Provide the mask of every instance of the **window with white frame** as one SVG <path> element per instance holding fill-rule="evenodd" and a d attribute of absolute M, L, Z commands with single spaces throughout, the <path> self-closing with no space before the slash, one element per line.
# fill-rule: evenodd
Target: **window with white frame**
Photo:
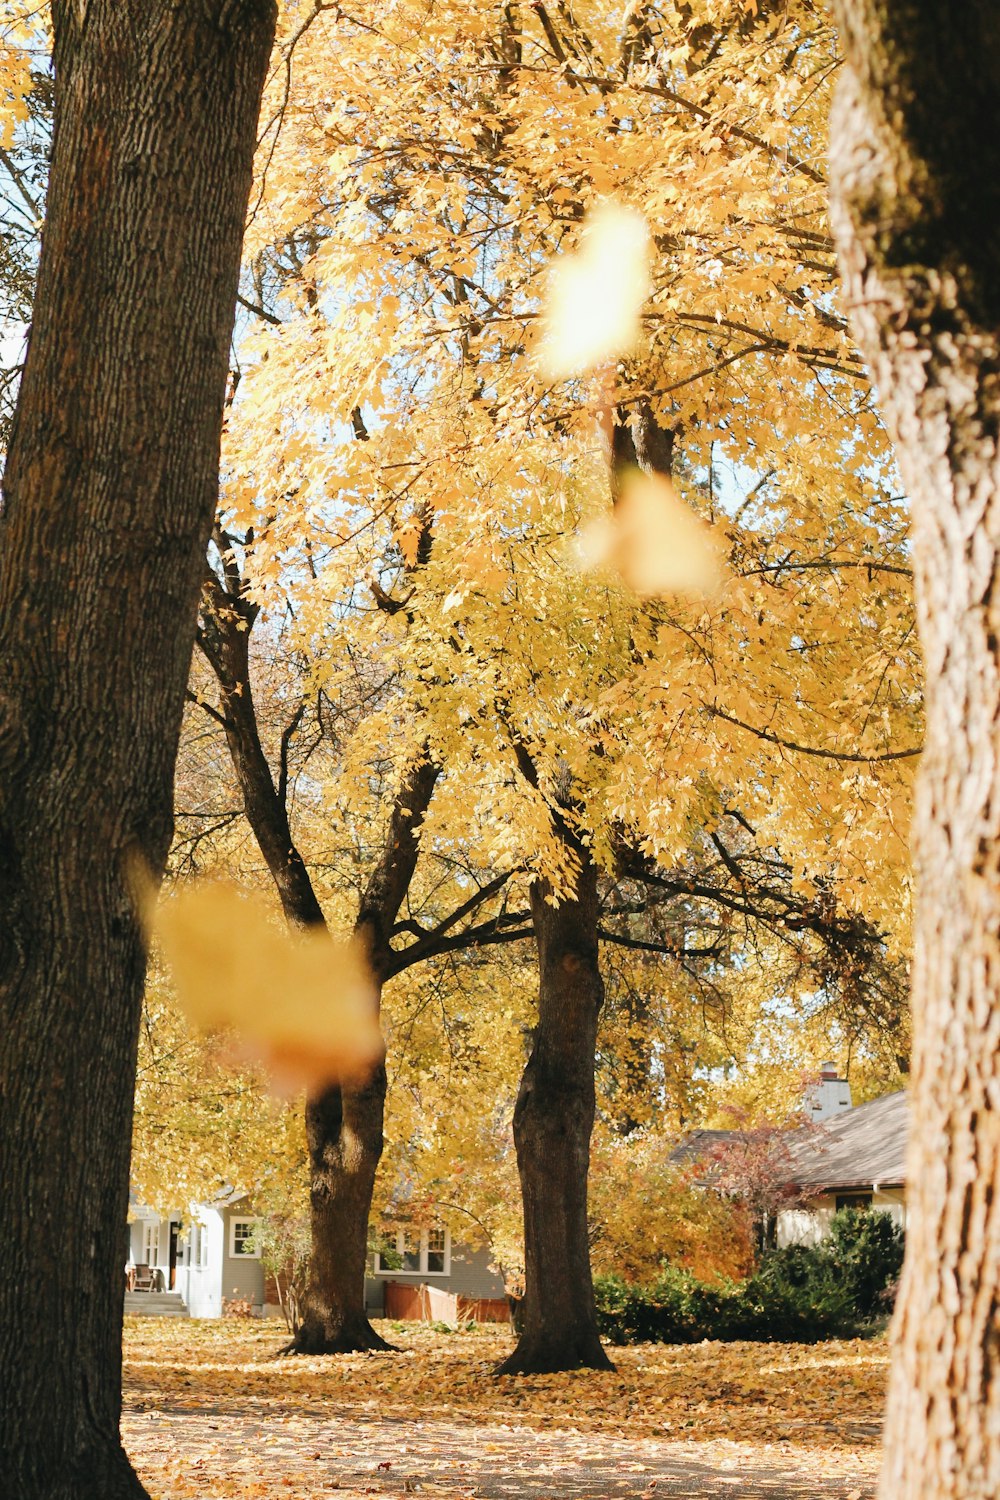
<path fill-rule="evenodd" d="M 451 1249 L 450 1232 L 444 1225 L 433 1225 L 427 1228 L 408 1227 L 381 1233 L 373 1264 L 377 1275 L 418 1274 L 428 1276 L 440 1276 L 449 1274 Z"/>
<path fill-rule="evenodd" d="M 208 1263 L 208 1240 L 207 1227 L 195 1220 L 190 1226 L 189 1235 L 189 1253 L 188 1262 L 191 1267 L 200 1270 L 206 1268 Z"/>
<path fill-rule="evenodd" d="M 426 1270 L 428 1274 L 445 1274 L 446 1270 L 447 1250 L 447 1232 L 443 1226 L 429 1227 L 426 1233 Z"/>
<path fill-rule="evenodd" d="M 235 1217 L 230 1220 L 230 1243 L 229 1252 L 231 1256 L 243 1258 L 260 1258 L 259 1234 L 258 1233 L 260 1221 L 255 1218 L 245 1217 Z"/>
<path fill-rule="evenodd" d="M 149 1266 L 156 1266 L 159 1262 L 159 1243 L 160 1223 L 158 1219 L 144 1221 L 142 1239 L 142 1263 Z"/>

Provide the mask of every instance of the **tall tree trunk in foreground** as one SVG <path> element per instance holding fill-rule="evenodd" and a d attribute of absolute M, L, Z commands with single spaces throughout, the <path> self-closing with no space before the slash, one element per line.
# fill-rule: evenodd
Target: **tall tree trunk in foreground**
<path fill-rule="evenodd" d="M 524 1210 L 526 1280 L 523 1331 L 514 1352 L 498 1367 L 498 1374 L 543 1373 L 580 1368 L 612 1369 L 598 1336 L 589 1251 L 587 1201 L 590 1141 L 595 1111 L 594 1065 L 598 1019 L 604 995 L 599 966 L 597 870 L 585 845 L 563 830 L 581 864 L 575 894 L 554 907 L 546 899 L 551 889 L 542 881 L 532 885 L 531 904 L 539 961 L 538 1021 L 532 1050 L 522 1078 L 514 1112 L 514 1131 Z"/>
<path fill-rule="evenodd" d="M 831 125 L 835 228 L 853 326 L 874 374 L 913 509 L 913 553 L 927 677 L 927 735 L 915 819 L 918 913 L 913 989 L 915 1040 L 911 1096 L 906 1259 L 895 1325 L 881 1495 L 894 1500 L 994 1500 L 1000 1492 L 1000 736 L 1000 11 L 993 0 L 896 0 L 837 0 L 847 62 Z"/>
<path fill-rule="evenodd" d="M 390 1348 L 372 1326 L 364 1308 L 369 1219 L 375 1179 L 382 1152 L 386 1073 L 381 1063 L 367 1083 L 328 1087 L 306 1100 L 306 1131 L 310 1160 L 311 1244 L 309 1274 L 300 1323 L 286 1352 L 316 1354 L 347 1353 Z M 287 808 L 287 773 L 283 764 L 276 784 L 260 739 L 250 673 L 249 644 L 258 609 L 247 597 L 244 582 L 230 560 L 224 582 L 212 574 L 206 583 L 199 643 L 217 679 L 225 730 L 247 817 L 273 879 L 288 923 L 297 926 L 325 925 L 325 918 L 305 863 L 293 839 Z M 391 931 L 415 870 L 419 850 L 418 827 L 432 796 L 439 770 L 430 761 L 415 762 L 397 795 L 381 855 L 362 896 L 355 928 L 368 947 L 373 972 L 379 991 L 389 972 Z"/>
<path fill-rule="evenodd" d="M 129 891 L 129 862 L 137 854 L 159 874 L 171 836 L 172 779 L 204 557 L 217 494 L 219 440 L 241 246 L 260 96 L 275 24 L 271 0 L 91 0 L 54 4 L 56 101 L 51 177 L 31 340 L 7 462 L 0 539 L 0 1174 L 3 1185 L 3 1274 L 0 1285 L 0 1488 L 20 1500 L 111 1500 L 145 1495 L 121 1447 L 119 1433 L 124 1241 L 135 1062 L 145 964 L 141 934 Z"/>

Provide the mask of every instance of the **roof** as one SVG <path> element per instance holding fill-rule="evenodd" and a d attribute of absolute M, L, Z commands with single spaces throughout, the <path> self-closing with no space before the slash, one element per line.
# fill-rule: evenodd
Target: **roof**
<path fill-rule="evenodd" d="M 908 1119 L 906 1091 L 899 1091 L 846 1111 L 796 1134 L 787 1144 L 794 1184 L 801 1188 L 830 1189 L 870 1188 L 875 1184 L 900 1187 L 904 1182 Z"/>
<path fill-rule="evenodd" d="M 710 1157 L 718 1147 L 742 1140 L 744 1133 L 738 1130 L 710 1129 L 705 1128 L 693 1130 L 669 1152 L 668 1161 L 671 1165 L 685 1165 L 703 1157 Z"/>

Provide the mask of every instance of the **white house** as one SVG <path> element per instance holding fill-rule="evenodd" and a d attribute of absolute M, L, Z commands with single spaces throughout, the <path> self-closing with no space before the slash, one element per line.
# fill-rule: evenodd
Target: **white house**
<path fill-rule="evenodd" d="M 845 1207 L 866 1207 L 886 1211 L 905 1229 L 905 1161 L 908 1116 L 906 1092 L 900 1091 L 854 1108 L 850 1087 L 831 1062 L 821 1066 L 819 1081 L 807 1090 L 801 1112 L 808 1124 L 773 1134 L 771 1171 L 795 1198 L 795 1206 L 779 1210 L 775 1227 L 778 1246 L 816 1243 L 826 1235 L 835 1212 Z M 702 1129 L 693 1131 L 670 1153 L 669 1161 L 675 1165 L 702 1164 L 701 1186 L 710 1187 L 717 1176 L 717 1162 L 727 1151 L 754 1137 L 752 1131 Z"/>
<path fill-rule="evenodd" d="M 186 1214 L 176 1213 L 163 1217 L 137 1204 L 127 1230 L 126 1281 L 134 1287 L 126 1292 L 126 1314 L 169 1313 L 199 1317 L 220 1317 L 224 1301 L 246 1301 L 259 1315 L 278 1314 L 281 1309 L 265 1302 L 265 1278 L 255 1233 L 257 1223 L 245 1194 L 231 1191 L 208 1204 L 197 1204 Z M 149 1268 L 150 1278 L 136 1281 L 135 1268 Z"/>
<path fill-rule="evenodd" d="M 227 1302 L 246 1304 L 256 1317 L 281 1316 L 272 1279 L 264 1273 L 256 1231 L 259 1221 L 245 1192 L 232 1191 L 209 1203 L 163 1217 L 138 1204 L 133 1205 L 126 1250 L 126 1314 L 221 1317 Z M 374 1317 L 495 1320 L 506 1316 L 507 1304 L 502 1278 L 492 1267 L 488 1250 L 454 1241 L 447 1225 L 394 1227 L 383 1239 L 383 1252 L 374 1251 L 365 1285 L 366 1310 Z"/>

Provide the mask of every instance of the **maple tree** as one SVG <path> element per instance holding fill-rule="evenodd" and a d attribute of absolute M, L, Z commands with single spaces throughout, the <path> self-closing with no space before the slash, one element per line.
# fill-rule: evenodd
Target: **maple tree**
<path fill-rule="evenodd" d="M 956 13 L 929 2 L 892 7 L 842 0 L 835 6 L 844 37 L 845 69 L 833 122 L 834 215 L 847 300 L 860 344 L 871 364 L 914 510 L 913 554 L 928 690 L 927 746 L 915 823 L 915 858 L 919 891 L 913 986 L 914 1025 L 913 1130 L 910 1143 L 907 1255 L 902 1278 L 888 1406 L 883 1495 L 984 1498 L 1000 1485 L 997 1214 L 1000 1162 L 997 1099 L 998 810 L 995 726 L 998 709 L 997 558 L 995 515 L 997 489 L 997 81 L 1000 64 L 1000 25 L 994 8 L 974 1 Z"/>
<path fill-rule="evenodd" d="M 129 885 L 129 861 L 140 857 L 158 877 L 170 844 L 172 775 L 194 624 L 200 566 L 216 498 L 219 438 L 243 226 L 259 104 L 274 22 L 272 6 L 256 0 L 200 6 L 92 2 L 86 6 L 53 3 L 54 125 L 44 234 L 32 311 L 32 333 L 7 452 L 0 526 L 0 880 L 5 911 L 0 940 L 0 1141 L 9 1270 L 0 1293 L 0 1462 L 6 1487 L 27 1498 L 143 1496 L 119 1440 L 122 1230 L 127 1208 L 129 1132 L 145 955 Z M 17 107 L 24 76 L 3 49 L 0 86 Z M 66 1272 L 66 1226 L 83 1249 Z"/>

